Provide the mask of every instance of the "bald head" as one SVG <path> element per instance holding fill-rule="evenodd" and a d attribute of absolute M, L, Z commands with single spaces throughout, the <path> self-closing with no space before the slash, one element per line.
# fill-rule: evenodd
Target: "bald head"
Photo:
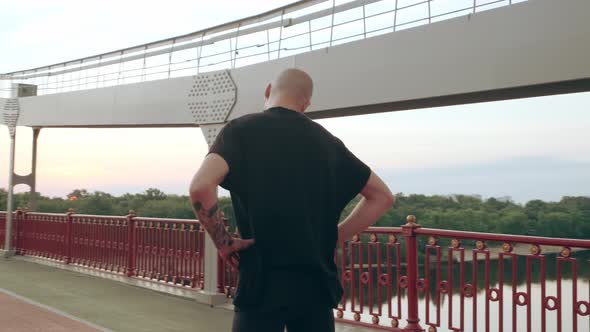
<path fill-rule="evenodd" d="M 313 91 L 313 82 L 310 76 L 305 72 L 298 69 L 291 68 L 282 71 L 274 81 L 268 85 L 264 96 L 267 98 L 267 107 L 273 107 L 280 106 L 301 112 L 303 112 L 310 104 Z"/>

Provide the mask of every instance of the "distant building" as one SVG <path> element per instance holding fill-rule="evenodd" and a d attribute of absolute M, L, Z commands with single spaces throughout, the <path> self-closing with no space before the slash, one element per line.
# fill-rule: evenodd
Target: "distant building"
<path fill-rule="evenodd" d="M 511 196 L 500 196 L 502 197 L 497 197 L 495 198 L 497 201 L 506 203 L 511 202 L 513 201 Z"/>
<path fill-rule="evenodd" d="M 449 195 L 445 195 L 445 197 L 447 197 L 455 202 L 458 202 L 460 196 L 461 197 L 469 197 L 474 198 L 481 201 L 482 199 L 482 195 L 476 194 L 470 194 L 472 195 L 466 194 L 451 194 Z"/>

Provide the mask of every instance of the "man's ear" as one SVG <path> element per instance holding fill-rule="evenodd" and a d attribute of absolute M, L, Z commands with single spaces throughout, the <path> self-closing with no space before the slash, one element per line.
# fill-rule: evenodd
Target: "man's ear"
<path fill-rule="evenodd" d="M 302 112 L 305 112 L 308 108 L 311 105 L 310 100 L 306 99 L 304 105 Z"/>
<path fill-rule="evenodd" d="M 266 88 L 264 94 L 266 99 L 268 99 L 270 97 L 271 89 L 272 88 L 271 83 L 269 83 Z"/>

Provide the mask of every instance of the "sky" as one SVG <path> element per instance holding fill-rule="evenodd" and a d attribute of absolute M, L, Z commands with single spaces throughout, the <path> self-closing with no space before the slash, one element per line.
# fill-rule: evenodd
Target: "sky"
<path fill-rule="evenodd" d="M 563 196 L 590 196 L 590 93 L 575 94 L 397 112 L 320 120 L 321 124 L 343 140 L 347 146 L 385 180 L 394 192 L 429 194 L 478 194 L 488 197 L 511 196 L 517 203 L 533 199 L 558 200 Z M 0 16 L 0 38 L 3 50 L 0 54 L 0 72 L 28 68 L 85 56 L 182 34 L 261 12 L 286 4 L 291 1 L 189 1 L 171 0 L 164 2 L 108 1 L 74 1 L 68 0 L 46 1 L 33 0 L 25 2 L 2 1 Z M 39 141 L 37 190 L 45 195 L 63 197 L 77 187 L 116 194 L 140 192 L 153 186 L 168 193 L 185 194 L 190 180 L 206 153 L 207 147 L 199 128 L 148 128 L 142 129 L 42 129 Z M 25 174 L 30 171 L 31 129 L 18 128 L 16 173 Z M 0 129 L 0 187 L 7 187 L 9 135 L 3 125 Z M 27 186 L 16 186 L 16 191 L 28 191 Z"/>

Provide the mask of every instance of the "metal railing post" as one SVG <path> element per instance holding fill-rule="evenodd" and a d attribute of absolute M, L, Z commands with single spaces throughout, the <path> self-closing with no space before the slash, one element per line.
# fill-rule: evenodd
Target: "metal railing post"
<path fill-rule="evenodd" d="M 278 48 L 277 59 L 280 58 L 281 48 L 283 31 L 284 27 L 284 9 L 281 15 L 281 24 L 279 34 Z"/>
<path fill-rule="evenodd" d="M 329 45 L 331 48 L 333 41 L 333 33 L 334 25 L 335 5 L 335 0 L 333 0 L 332 3 L 332 11 L 331 18 L 330 35 L 330 40 Z"/>
<path fill-rule="evenodd" d="M 397 31 L 396 30 L 397 23 L 398 5 L 398 0 L 395 0 L 394 14 L 393 27 L 393 32 Z"/>
<path fill-rule="evenodd" d="M 410 214 L 407 218 L 407 222 L 405 225 L 401 226 L 403 235 L 405 239 L 406 249 L 406 268 L 407 302 L 408 312 L 407 321 L 408 323 L 403 330 L 405 331 L 420 332 L 425 330 L 419 324 L 420 320 L 418 310 L 418 261 L 417 240 L 415 230 L 421 227 L 419 224 L 416 224 L 416 217 Z"/>
<path fill-rule="evenodd" d="M 366 26 L 366 6 L 364 3 L 362 7 L 363 11 L 363 36 L 366 40 L 367 37 Z"/>
<path fill-rule="evenodd" d="M 14 223 L 13 242 L 13 247 L 16 255 L 17 254 L 19 253 L 19 246 L 20 244 L 19 237 L 20 227 L 23 225 L 20 225 L 23 214 L 23 210 L 19 207 L 18 207 L 15 213 Z"/>
<path fill-rule="evenodd" d="M 13 212 L 13 201 L 14 179 L 15 155 L 15 149 L 16 127 L 9 127 L 10 141 L 9 164 L 9 173 L 7 191 L 8 191 L 7 196 L 6 221 L 5 228 L 6 226 L 5 239 L 5 243 L 4 254 L 7 258 L 12 255 L 12 234 Z"/>
<path fill-rule="evenodd" d="M 72 227 L 74 210 L 73 208 L 69 208 L 66 214 L 66 236 L 65 240 L 66 248 L 66 256 L 64 260 L 64 264 L 69 264 L 72 260 L 72 254 L 73 236 L 73 232 Z"/>
<path fill-rule="evenodd" d="M 135 227 L 136 229 L 135 216 L 136 216 L 134 210 L 130 210 L 127 216 L 128 237 L 127 242 L 128 250 L 127 273 L 127 277 L 131 277 L 135 275 L 135 264 L 136 250 L 136 246 Z"/>

